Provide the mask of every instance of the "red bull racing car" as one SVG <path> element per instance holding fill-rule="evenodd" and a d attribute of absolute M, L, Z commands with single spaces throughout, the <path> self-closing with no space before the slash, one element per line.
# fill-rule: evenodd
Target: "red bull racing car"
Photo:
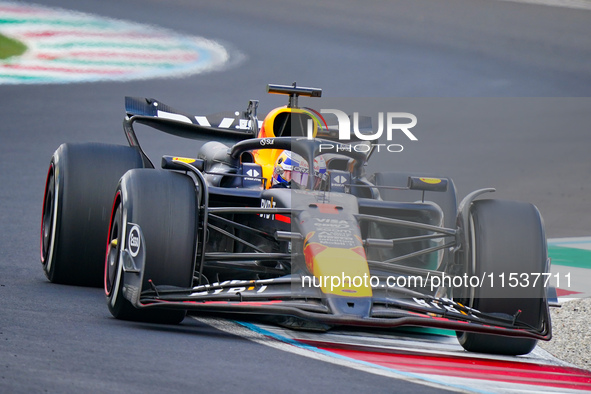
<path fill-rule="evenodd" d="M 391 172 L 365 173 L 373 149 L 346 149 L 336 131 L 319 111 L 298 106 L 298 97 L 320 97 L 322 90 L 292 85 L 268 85 L 268 92 L 289 95 L 288 105 L 272 110 L 261 122 L 257 116 L 258 101 L 251 101 L 239 119 L 185 115 L 154 99 L 127 98 L 124 130 L 129 146 L 94 144 L 62 144 L 51 158 L 46 182 L 41 227 L 41 263 L 50 282 L 104 287 L 108 307 L 114 318 L 176 324 L 188 313 L 221 313 L 260 316 L 293 329 L 327 330 L 335 326 L 379 327 L 418 326 L 454 329 L 463 348 L 474 351 L 516 355 L 531 352 L 537 341 L 551 339 L 547 279 L 549 268 L 545 235 L 540 214 L 531 203 L 476 198 L 495 189 L 473 191 L 458 203 L 454 183 L 450 178 Z M 142 124 L 176 136 L 207 142 L 197 147 L 194 157 L 163 156 L 158 164 L 146 155 L 136 136 L 136 124 Z"/>

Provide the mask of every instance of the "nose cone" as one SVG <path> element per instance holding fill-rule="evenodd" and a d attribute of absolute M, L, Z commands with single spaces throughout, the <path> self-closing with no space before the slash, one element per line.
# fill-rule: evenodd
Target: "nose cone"
<path fill-rule="evenodd" d="M 372 290 L 369 282 L 370 274 L 364 252 L 362 247 L 344 248 L 327 247 L 319 243 L 308 243 L 304 250 L 304 254 L 308 270 L 312 273 L 319 283 L 323 293 L 337 296 L 354 297 L 360 298 L 372 296 Z"/>

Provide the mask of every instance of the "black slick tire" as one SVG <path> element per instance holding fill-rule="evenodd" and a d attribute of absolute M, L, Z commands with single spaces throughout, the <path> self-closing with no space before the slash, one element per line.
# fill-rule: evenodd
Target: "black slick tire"
<path fill-rule="evenodd" d="M 155 308 L 138 309 L 125 296 L 124 282 L 126 273 L 123 269 L 121 256 L 122 250 L 129 250 L 128 240 L 133 227 L 136 226 L 141 229 L 143 241 L 140 247 L 145 248 L 144 281 L 142 288 L 150 288 L 149 279 L 153 284 L 187 289 L 191 287 L 193 279 L 197 226 L 197 199 L 194 182 L 191 178 L 183 174 L 161 170 L 141 169 L 129 171 L 121 180 L 113 204 L 106 259 L 104 287 L 109 310 L 116 319 L 178 325 L 186 315 L 186 310 Z"/>
<path fill-rule="evenodd" d="M 47 176 L 43 204 L 40 239 L 41 261 L 44 273 L 51 282 L 71 285 L 101 287 L 103 280 L 105 241 L 109 224 L 109 214 L 114 193 L 120 178 L 128 169 L 144 167 L 139 150 L 125 146 L 87 143 L 85 144 L 62 144 L 52 156 Z"/>
<path fill-rule="evenodd" d="M 493 275 L 494 281 L 491 286 L 490 279 L 481 287 L 471 288 L 473 292 L 469 300 L 463 300 L 474 308 L 484 312 L 508 316 L 513 316 L 521 309 L 518 320 L 534 327 L 541 327 L 544 323 L 542 318 L 547 307 L 543 278 L 533 285 L 533 281 L 528 285 L 511 287 L 508 282 L 511 275 L 525 285 L 525 280 L 532 279 L 531 274 L 547 272 L 547 256 L 546 241 L 542 219 L 536 207 L 528 203 L 500 200 L 479 200 L 472 204 L 469 217 L 470 255 L 469 275 L 474 275 L 479 277 Z M 457 332 L 459 342 L 467 351 L 506 355 L 522 355 L 531 352 L 537 344 L 537 339 L 521 338 L 466 332 Z M 500 274 L 504 275 L 503 284 L 500 279 Z"/>

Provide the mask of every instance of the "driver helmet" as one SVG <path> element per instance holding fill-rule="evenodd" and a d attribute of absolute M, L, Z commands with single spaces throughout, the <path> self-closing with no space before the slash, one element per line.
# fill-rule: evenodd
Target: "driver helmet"
<path fill-rule="evenodd" d="M 272 184 L 273 187 L 291 187 L 300 189 L 304 189 L 308 186 L 309 168 L 307 161 L 301 156 L 291 151 L 286 150 L 281 153 L 276 161 L 273 173 Z M 314 189 L 318 189 L 321 185 L 326 176 L 326 163 L 323 157 L 319 156 L 314 159 L 314 170 L 315 178 Z"/>

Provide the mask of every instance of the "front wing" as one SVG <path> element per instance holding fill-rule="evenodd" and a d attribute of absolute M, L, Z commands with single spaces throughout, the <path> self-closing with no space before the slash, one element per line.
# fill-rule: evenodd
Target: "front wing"
<path fill-rule="evenodd" d="M 480 333 L 547 340 L 551 339 L 551 329 L 548 323 L 548 310 L 542 328 L 531 327 L 519 321 L 519 310 L 514 316 L 483 313 L 449 299 L 429 296 L 407 289 L 390 289 L 386 291 L 374 290 L 370 315 L 364 317 L 342 313 L 334 314 L 325 298 L 319 297 L 315 290 L 301 287 L 301 279 L 293 276 L 273 279 L 244 281 L 236 280 L 198 286 L 191 289 L 182 289 L 160 286 L 150 282 L 152 289 L 140 293 L 129 288 L 124 293 L 136 308 L 163 308 L 184 309 L 197 312 L 245 314 L 265 316 L 290 317 L 330 326 L 350 326 L 383 328 L 405 326 L 421 326 Z M 347 302 L 355 302 L 355 298 L 350 298 Z"/>

